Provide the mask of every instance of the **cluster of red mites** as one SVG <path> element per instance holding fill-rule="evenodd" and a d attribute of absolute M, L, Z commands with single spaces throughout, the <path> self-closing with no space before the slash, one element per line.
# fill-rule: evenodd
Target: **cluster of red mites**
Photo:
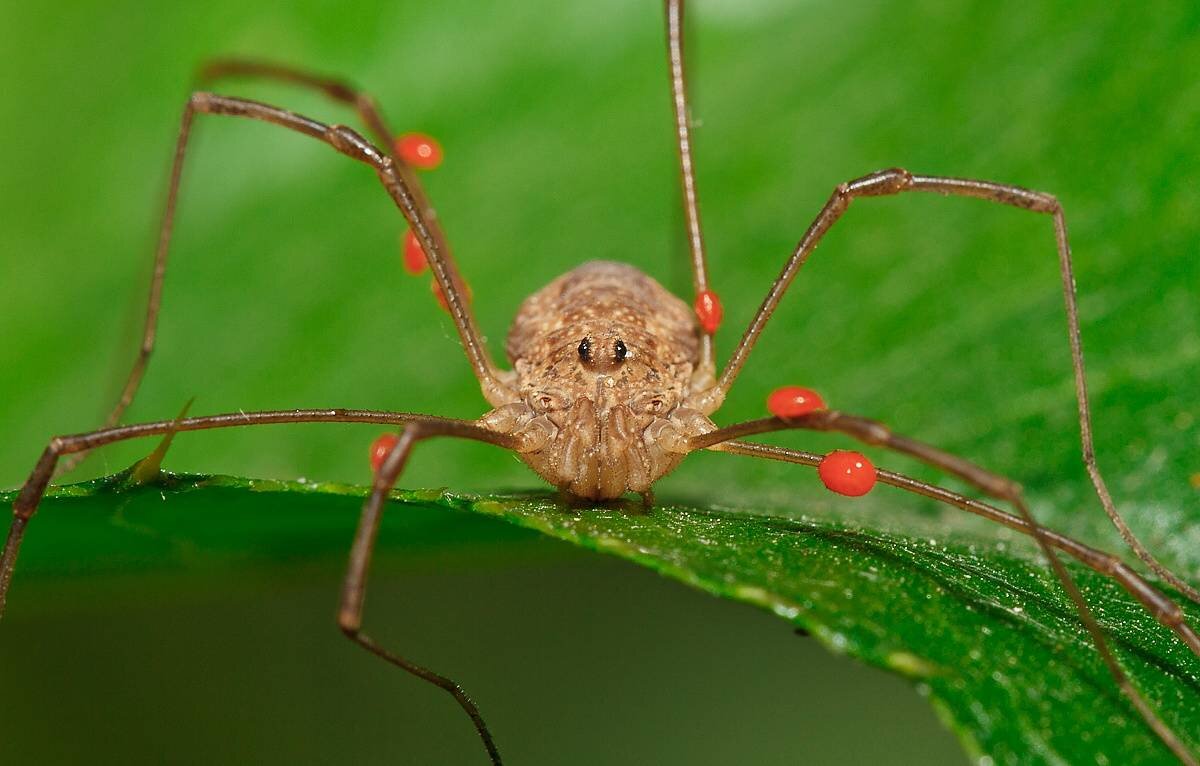
<path fill-rule="evenodd" d="M 860 453 L 852 451 L 837 450 L 826 454 L 818 467 L 819 476 L 826 487 L 834 492 L 849 496 L 861 496 L 870 491 L 876 482 L 877 472 L 870 460 Z M 795 419 L 826 408 L 824 401 L 815 391 L 797 386 L 787 386 L 774 390 L 767 399 L 768 410 L 775 416 L 784 420 Z"/>
<path fill-rule="evenodd" d="M 393 155 L 407 165 L 422 170 L 433 170 L 441 164 L 444 155 L 440 144 L 430 136 L 420 133 L 406 133 L 395 138 L 393 144 Z M 411 275 L 420 275 L 428 266 L 428 260 L 422 245 L 414 232 L 410 229 L 404 233 L 402 249 L 404 269 Z M 443 310 L 450 310 L 436 279 L 431 282 L 431 290 Z"/>
<path fill-rule="evenodd" d="M 869 492 L 876 482 L 876 471 L 872 463 L 859 452 L 837 450 L 827 454 L 820 463 L 818 470 L 821 480 L 830 491 L 849 496 L 860 496 Z M 824 401 L 815 391 L 797 386 L 784 386 L 771 393 L 767 401 L 768 410 L 775 416 L 785 420 L 798 418 L 826 408 Z M 393 147 L 394 156 L 409 166 L 423 170 L 431 170 L 439 166 L 443 158 L 442 147 L 432 138 L 422 133 L 408 133 L 396 137 Z M 694 308 L 700 327 L 710 335 L 716 332 L 723 318 L 723 307 L 717 294 L 709 289 L 696 294 Z M 404 233 L 402 251 L 405 270 L 414 276 L 422 273 L 429 264 L 421 243 L 411 229 Z M 395 434 L 384 434 L 371 444 L 370 457 L 372 468 L 376 473 L 399 439 Z M 440 306 L 448 312 L 449 308 L 439 284 L 434 279 L 431 289 Z M 470 297 L 470 288 L 466 287 L 468 301 Z"/>

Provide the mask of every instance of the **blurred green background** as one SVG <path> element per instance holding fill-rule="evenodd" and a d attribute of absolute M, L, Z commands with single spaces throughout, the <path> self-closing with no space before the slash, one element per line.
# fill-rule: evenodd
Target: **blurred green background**
<path fill-rule="evenodd" d="M 50 435 L 98 425 L 133 357 L 171 146 L 195 66 L 216 53 L 262 56 L 345 76 L 376 94 L 395 126 L 436 134 L 448 158 L 426 181 L 475 295 L 476 313 L 496 353 L 519 299 L 585 258 L 631 261 L 683 294 L 688 284 L 677 197 L 659 3 L 241 3 L 157 6 L 132 3 L 0 4 L 4 239 L 0 251 L 0 485 L 18 485 Z M 1194 578 L 1200 561 L 1198 428 L 1200 183 L 1194 140 L 1200 127 L 1200 10 L 1183 3 L 1044 3 L 1022 10 L 991 3 L 713 1 L 691 7 L 689 37 L 701 197 L 716 284 L 728 310 L 718 349 L 727 354 L 798 236 L 836 183 L 887 165 L 1013 182 L 1059 194 L 1071 225 L 1100 457 L 1122 508 L 1150 546 Z M 377 571 L 368 620 L 419 658 L 458 677 L 480 700 L 512 762 L 960 763 L 957 746 L 907 684 L 828 655 L 772 618 L 697 595 L 633 568 L 497 529 L 494 544 L 411 550 L 396 538 Z M 14 762 L 242 761 L 479 762 L 475 738 L 448 701 L 352 650 L 331 624 L 340 555 L 282 566 L 241 566 L 218 572 L 18 578 L 0 636 L 0 737 Z M 484 405 L 447 319 L 435 308 L 425 279 L 408 279 L 397 264 L 401 219 L 368 171 L 315 142 L 264 125 L 201 117 L 187 168 L 157 352 L 130 421 L 170 417 L 193 395 L 196 412 L 339 405 L 476 417 Z M 1116 547 L 1081 469 L 1050 221 L 972 201 L 920 197 L 858 203 L 801 274 L 717 421 L 756 417 L 770 388 L 789 381 L 821 389 L 828 400 L 1010 473 L 1025 483 L 1043 520 L 1105 546 Z M 854 518 L 891 529 L 992 536 L 925 503 L 884 493 L 853 505 L 820 492 L 810 472 L 701 454 L 660 485 L 674 499 Z M 171 469 L 364 482 L 370 429 L 310 426 L 189 435 L 174 443 Z M 443 442 L 422 447 L 403 484 L 481 490 L 538 486 L 514 458 L 484 446 Z M 353 116 L 306 92 L 234 81 L 218 87 L 336 122 Z M 149 448 L 139 443 L 96 454 L 79 477 L 122 469 Z M 819 451 L 838 441 L 793 433 L 779 440 Z M 886 466 L 937 476 L 889 455 Z"/>

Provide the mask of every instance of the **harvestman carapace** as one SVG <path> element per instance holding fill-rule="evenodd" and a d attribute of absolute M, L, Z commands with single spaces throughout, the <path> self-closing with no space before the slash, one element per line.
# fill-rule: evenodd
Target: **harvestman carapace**
<path fill-rule="evenodd" d="M 708 417 L 718 410 L 791 282 L 824 235 L 856 199 L 916 191 L 973 197 L 1046 215 L 1053 223 L 1064 295 L 1084 460 L 1102 507 L 1140 560 L 1187 597 L 1200 603 L 1200 593 L 1166 569 L 1141 544 L 1119 516 L 1095 462 L 1069 246 L 1062 208 L 1052 195 L 988 181 L 920 175 L 899 168 L 880 171 L 838 185 L 798 243 L 724 367 L 717 369 L 712 337 L 722 318 L 721 303 L 709 286 L 692 155 L 683 52 L 683 0 L 665 0 L 669 72 L 695 302 L 690 307 L 632 266 L 608 262 L 585 263 L 532 295 L 520 307 L 506 343 L 512 370 L 498 369 L 482 341 L 469 304 L 469 293 L 414 170 L 436 166 L 442 151 L 432 140 L 414 133 L 397 138 L 370 97 L 343 83 L 278 65 L 232 60 L 215 61 L 203 69 L 203 77 L 250 76 L 286 81 L 317 90 L 353 108 L 385 150 L 346 126 L 332 125 L 261 103 L 199 91 L 189 98 L 183 114 L 157 250 L 142 345 L 119 399 L 102 430 L 52 439 L 19 494 L 0 564 L 1 614 L 23 534 L 56 470 L 67 470 L 95 447 L 128 439 L 186 431 L 277 423 L 352 422 L 398 426 L 398 435 L 381 438 L 372 446 L 375 481 L 363 508 L 343 586 L 338 621 L 348 638 L 389 662 L 449 692 L 470 717 L 494 764 L 501 757 L 479 710 L 458 684 L 378 645 L 361 630 L 367 573 L 384 503 L 418 441 L 435 437 L 456 437 L 489 443 L 512 451 L 571 500 L 607 500 L 633 491 L 652 505 L 652 485 L 692 451 L 705 449 L 817 467 L 825 485 L 844 495 L 864 495 L 878 481 L 969 511 L 1033 537 L 1051 564 L 1116 683 L 1145 722 L 1184 764 L 1197 760 L 1127 678 L 1058 553 L 1063 553 L 1115 580 L 1194 653 L 1200 656 L 1200 639 L 1177 604 L 1119 559 L 1040 526 L 1032 517 L 1017 483 L 931 446 L 894 433 L 876 421 L 830 409 L 813 391 L 791 386 L 776 390 L 766 402 L 772 417 L 719 427 Z M 491 410 L 474 422 L 407 413 L 335 409 L 246 412 L 118 426 L 121 415 L 134 398 L 154 346 L 166 260 L 187 143 L 197 113 L 257 119 L 313 137 L 373 169 L 409 225 L 403 252 L 408 271 L 432 270 L 434 294 L 451 317 Z M 1015 515 L 945 489 L 873 467 L 861 453 L 837 451 L 825 456 L 740 440 L 745 436 L 789 429 L 837 431 L 865 443 L 914 456 L 1013 506 Z"/>

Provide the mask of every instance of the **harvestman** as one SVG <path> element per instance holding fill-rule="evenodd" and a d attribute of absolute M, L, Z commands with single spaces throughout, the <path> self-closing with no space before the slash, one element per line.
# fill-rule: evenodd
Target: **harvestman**
<path fill-rule="evenodd" d="M 400 426 L 399 436 L 375 442 L 375 480 L 359 521 L 342 590 L 338 622 L 345 635 L 375 655 L 449 692 L 471 719 L 495 765 L 500 755 L 480 712 L 458 684 L 378 645 L 361 630 L 367 573 L 385 499 L 419 440 L 445 436 L 476 440 L 511 450 L 569 499 L 606 500 L 634 491 L 650 505 L 652 485 L 694 450 L 707 449 L 817 467 L 826 486 L 845 495 L 864 494 L 878 481 L 975 513 L 1033 537 L 1050 562 L 1115 681 L 1146 723 L 1184 764 L 1198 763 L 1179 737 L 1158 716 L 1125 675 L 1057 551 L 1116 581 L 1198 656 L 1200 640 L 1178 605 L 1119 559 L 1038 525 L 1031 515 L 1018 484 L 956 456 L 898 434 L 872 420 L 826 408 L 815 393 L 794 387 L 777 390 L 767 401 L 772 417 L 720 427 L 711 421 L 798 270 L 854 199 L 919 191 L 973 197 L 1050 216 L 1054 226 L 1066 310 L 1084 462 L 1104 510 L 1138 558 L 1187 597 L 1200 603 L 1200 593 L 1158 563 L 1118 514 L 1095 461 L 1069 245 L 1062 207 L 1052 195 L 988 181 L 918 175 L 899 168 L 881 171 L 838 185 L 786 262 L 726 365 L 717 373 L 712 337 L 721 319 L 721 304 L 709 287 L 693 166 L 683 54 L 683 0 L 665 0 L 668 56 L 682 192 L 695 295 L 692 309 L 632 266 L 594 261 L 567 273 L 523 302 L 506 342 L 513 370 L 499 370 L 484 347 L 445 236 L 414 172 L 435 152 L 435 145 L 413 136 L 396 140 L 372 98 L 339 81 L 276 65 L 234 60 L 217 60 L 203 70 L 204 77 L 257 76 L 313 88 L 353 108 L 387 152 L 346 126 L 330 125 L 262 103 L 205 92 L 194 92 L 185 108 L 175 153 L 140 350 L 117 404 L 100 431 L 52 438 L 14 503 L 14 517 L 0 562 L 0 615 L 4 605 L 22 536 L 56 470 L 68 470 L 91 449 L 127 439 L 185 431 L 279 423 L 352 422 Z M 136 394 L 154 344 L 168 249 L 186 147 L 196 113 L 258 119 L 313 137 L 372 168 L 410 226 L 405 258 L 411 267 L 422 251 L 434 277 L 433 289 L 452 318 L 490 411 L 474 422 L 416 414 L 339 409 L 245 412 L 123 426 L 116 425 Z M 745 436 L 788 429 L 838 431 L 864 443 L 908 454 L 972 484 L 984 494 L 1013 505 L 1016 515 L 941 488 L 874 467 L 859 453 L 839 451 L 823 456 L 740 440 Z"/>

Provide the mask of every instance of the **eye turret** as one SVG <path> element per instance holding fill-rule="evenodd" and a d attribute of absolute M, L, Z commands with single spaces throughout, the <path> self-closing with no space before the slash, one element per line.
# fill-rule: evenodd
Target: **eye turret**
<path fill-rule="evenodd" d="M 605 354 L 593 341 L 591 337 L 584 337 L 578 344 L 577 351 L 580 359 L 584 366 L 590 369 L 602 369 L 611 370 L 621 365 L 630 355 L 630 351 L 622 339 L 616 339 L 612 345 L 610 354 Z"/>

